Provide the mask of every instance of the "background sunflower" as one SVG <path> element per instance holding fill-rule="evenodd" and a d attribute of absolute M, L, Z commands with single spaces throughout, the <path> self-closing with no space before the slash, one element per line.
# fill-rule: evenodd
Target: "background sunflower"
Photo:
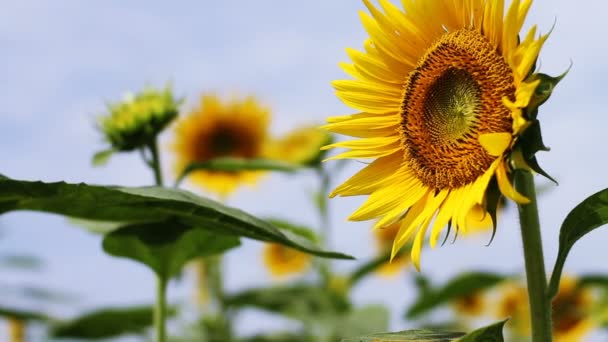
<path fill-rule="evenodd" d="M 253 98 L 235 99 L 224 103 L 215 95 L 203 95 L 198 107 L 178 121 L 175 130 L 175 140 L 173 147 L 176 156 L 175 169 L 179 175 L 190 163 L 208 161 L 216 158 L 233 157 L 252 159 L 263 157 L 267 143 L 270 118 L 270 112 Z M 223 197 L 234 191 L 240 184 L 253 184 L 261 177 L 261 172 L 245 171 L 234 172 L 197 170 L 190 174 L 189 178 L 196 184 Z"/>

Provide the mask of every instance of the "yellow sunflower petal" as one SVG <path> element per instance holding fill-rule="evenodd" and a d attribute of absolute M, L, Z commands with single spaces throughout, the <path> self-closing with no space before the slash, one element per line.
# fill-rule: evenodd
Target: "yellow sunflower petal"
<path fill-rule="evenodd" d="M 496 176 L 497 182 L 500 190 L 503 195 L 519 204 L 526 204 L 530 203 L 530 200 L 515 190 L 508 178 L 506 171 L 505 165 L 504 163 L 500 163 L 497 169 Z"/>
<path fill-rule="evenodd" d="M 492 156 L 501 156 L 507 149 L 510 145 L 512 141 L 512 137 L 511 133 L 492 133 L 484 134 L 479 137 L 479 141 L 486 151 Z"/>

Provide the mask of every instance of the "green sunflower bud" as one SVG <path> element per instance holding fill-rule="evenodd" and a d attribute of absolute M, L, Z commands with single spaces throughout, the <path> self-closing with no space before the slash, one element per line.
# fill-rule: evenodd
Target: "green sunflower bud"
<path fill-rule="evenodd" d="M 100 117 L 98 123 L 98 128 L 102 132 L 114 151 L 130 151 L 150 144 L 156 137 L 178 114 L 178 107 L 182 101 L 173 97 L 172 90 L 168 87 L 161 91 L 148 87 L 138 94 L 127 94 L 122 102 L 108 104 L 109 113 Z"/>

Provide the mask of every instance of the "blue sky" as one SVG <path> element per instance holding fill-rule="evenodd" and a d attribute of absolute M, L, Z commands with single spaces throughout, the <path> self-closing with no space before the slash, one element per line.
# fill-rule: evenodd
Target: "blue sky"
<path fill-rule="evenodd" d="M 94 117 L 104 110 L 104 101 L 120 99 L 125 91 L 141 89 L 146 84 L 161 86 L 171 80 L 177 94 L 188 98 L 183 109 L 189 110 L 202 92 L 253 94 L 273 109 L 272 131 L 279 135 L 301 124 L 322 122 L 325 117 L 352 112 L 334 96 L 329 83 L 344 76 L 336 63 L 347 60 L 344 47 L 360 48 L 365 37 L 356 12 L 364 8 L 361 2 L 352 0 L 312 1 L 203 1 L 161 2 L 113 1 L 3 1 L 0 17 L 0 42 L 4 48 L 0 60 L 0 74 L 3 78 L 0 112 L 0 172 L 14 178 L 133 185 L 146 185 L 153 181 L 134 154 L 114 157 L 107 168 L 92 168 L 89 163 L 92 153 L 105 147 L 94 128 Z M 608 186 L 603 145 L 607 122 L 604 106 L 608 51 L 603 25 L 606 5 L 598 0 L 560 1 L 536 0 L 527 23 L 538 23 L 542 33 L 556 26 L 541 56 L 541 71 L 552 74 L 562 73 L 573 60 L 573 69 L 540 113 L 545 141 L 553 150 L 538 156 L 544 168 L 561 182 L 559 187 L 551 187 L 540 203 L 548 269 L 556 256 L 559 225 L 569 209 L 589 195 Z M 105 256 L 100 249 L 100 239 L 71 226 L 62 218 L 34 213 L 12 213 L 0 218 L 5 233 L 0 242 L 0 251 L 26 251 L 46 257 L 47 266 L 42 274 L 11 273 L 1 281 L 16 284 L 31 282 L 76 294 L 80 301 L 67 308 L 49 307 L 53 311 L 67 316 L 103 305 L 133 304 L 152 301 L 153 285 L 151 273 L 134 263 Z M 495 242 L 486 248 L 487 237 L 464 240 L 423 254 L 423 270 L 440 282 L 461 271 L 475 269 L 523 271 L 517 221 L 513 209 L 504 214 Z M 315 213 L 307 197 L 316 184 L 312 176 L 289 177 L 272 174 L 255 189 L 242 189 L 228 203 L 259 215 L 280 215 L 307 224 L 316 225 Z M 335 249 L 363 258 L 373 255 L 368 223 L 345 223 L 345 217 L 362 202 L 362 198 L 332 200 Z M 261 244 L 250 242 L 228 256 L 228 289 L 265 284 L 270 280 L 262 267 L 245 261 L 258 259 Z M 370 280 L 354 291 L 358 303 L 387 302 L 397 316 L 414 295 L 407 281 Z M 605 258 L 597 256 L 608 243 L 608 233 L 599 231 L 581 241 L 572 252 L 565 269 L 570 273 L 608 272 Z M 255 332 L 270 325 L 264 315 L 247 314 L 242 332 Z M 172 299 L 186 301 L 189 289 L 186 282 L 171 289 Z M 359 167 L 355 162 L 337 178 L 344 179 Z M 164 170 L 171 171 L 170 156 L 166 152 Z M 166 148 L 172 138 L 170 131 L 162 137 Z M 348 269 L 355 265 L 339 261 L 337 268 Z M 407 327 L 395 318 L 392 329 Z"/>

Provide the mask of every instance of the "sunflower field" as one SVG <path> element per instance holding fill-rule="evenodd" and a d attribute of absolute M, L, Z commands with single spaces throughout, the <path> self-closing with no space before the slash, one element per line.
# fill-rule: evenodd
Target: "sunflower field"
<path fill-rule="evenodd" d="M 608 50 L 601 25 L 608 6 L 600 1 L 490 0 L 347 0 L 292 2 L 282 1 L 88 2 L 28 0 L 4 4 L 0 17 L 4 87 L 0 125 L 0 341 L 233 342 L 501 342 L 608 342 L 608 232 L 608 181 L 602 143 L 608 122 L 603 106 Z"/>

